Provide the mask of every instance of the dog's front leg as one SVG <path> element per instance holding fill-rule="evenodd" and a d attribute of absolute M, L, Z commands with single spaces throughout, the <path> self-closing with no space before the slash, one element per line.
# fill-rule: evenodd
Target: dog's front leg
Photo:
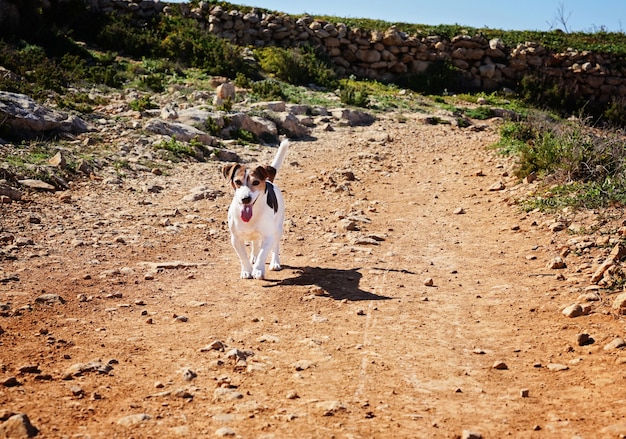
<path fill-rule="evenodd" d="M 250 262 L 246 253 L 246 249 L 245 242 L 233 236 L 231 238 L 231 243 L 237 254 L 240 260 L 241 266 L 241 273 L 240 277 L 243 279 L 248 279 L 252 278 L 253 267 Z"/>
<path fill-rule="evenodd" d="M 265 275 L 265 265 L 270 251 L 273 247 L 274 243 L 274 239 L 270 236 L 267 236 L 262 239 L 260 247 L 258 249 L 258 253 L 254 262 L 252 273 L 252 277 L 256 279 L 264 279 Z"/>

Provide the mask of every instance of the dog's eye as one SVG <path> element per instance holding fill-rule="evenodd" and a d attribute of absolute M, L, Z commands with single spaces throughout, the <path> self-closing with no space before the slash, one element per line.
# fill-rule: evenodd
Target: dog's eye
<path fill-rule="evenodd" d="M 260 181 L 256 180 L 252 182 L 253 187 L 254 186 L 258 186 L 260 183 Z"/>
<path fill-rule="evenodd" d="M 242 181 L 238 179 L 239 180 L 235 180 L 234 183 L 236 186 L 240 186 L 242 185 Z"/>

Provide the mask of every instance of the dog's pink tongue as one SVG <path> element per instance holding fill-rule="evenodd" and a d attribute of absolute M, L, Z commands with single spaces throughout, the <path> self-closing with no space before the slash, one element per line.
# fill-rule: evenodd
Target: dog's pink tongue
<path fill-rule="evenodd" d="M 244 222 L 249 222 L 252 217 L 253 212 L 252 210 L 252 206 L 248 205 L 244 205 L 242 210 L 241 217 Z"/>

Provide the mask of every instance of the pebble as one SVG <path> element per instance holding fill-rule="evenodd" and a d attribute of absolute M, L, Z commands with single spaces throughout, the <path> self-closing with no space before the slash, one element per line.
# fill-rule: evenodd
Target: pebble
<path fill-rule="evenodd" d="M 604 351 L 615 350 L 620 349 L 626 346 L 626 341 L 622 338 L 618 337 L 609 343 L 604 346 Z"/>
<path fill-rule="evenodd" d="M 562 257 L 558 256 L 557 256 L 547 263 L 546 268 L 551 269 L 563 269 L 567 267 L 566 263 L 565 262 Z"/>
<path fill-rule="evenodd" d="M 0 380 L 0 385 L 4 387 L 13 387 L 20 386 L 21 384 L 17 379 L 15 376 L 11 376 L 7 378 L 6 378 L 1 381 Z"/>
<path fill-rule="evenodd" d="M 507 364 L 505 362 L 501 361 L 497 361 L 493 364 L 492 368 L 498 370 L 507 370 L 508 368 Z"/>
<path fill-rule="evenodd" d="M 311 361 L 307 360 L 298 360 L 294 365 L 295 370 L 297 371 L 301 371 L 306 370 L 316 365 L 315 364 L 315 363 Z"/>
<path fill-rule="evenodd" d="M 44 294 L 39 296 L 35 299 L 35 303 L 46 304 L 51 305 L 49 304 L 59 303 L 64 304 L 65 300 L 60 296 L 56 294 Z"/>
<path fill-rule="evenodd" d="M 287 393 L 286 398 L 291 400 L 296 399 L 300 398 L 299 397 L 298 393 L 295 390 L 291 390 Z"/>
<path fill-rule="evenodd" d="M 152 419 L 151 415 L 143 413 L 145 414 L 137 414 L 129 415 L 119 419 L 116 424 L 128 427 L 137 425 L 143 423 Z"/>
<path fill-rule="evenodd" d="M 467 430 L 463 430 L 461 437 L 461 439 L 482 439 L 482 434 L 474 431 Z"/>
<path fill-rule="evenodd" d="M 191 381 L 197 377 L 197 373 L 196 373 L 192 370 L 188 368 L 184 368 L 182 372 L 183 378 L 186 381 Z"/>
<path fill-rule="evenodd" d="M 569 370 L 569 367 L 565 365 L 561 364 L 551 363 L 547 365 L 547 368 L 552 371 L 564 371 Z"/>
<path fill-rule="evenodd" d="M 213 350 L 224 351 L 226 346 L 225 343 L 219 340 L 215 340 L 199 350 L 202 352 L 205 352 Z"/>
<path fill-rule="evenodd" d="M 264 334 L 259 337 L 258 341 L 261 343 L 265 342 L 270 343 L 278 343 L 280 340 L 280 338 L 276 336 L 268 334 Z"/>
<path fill-rule="evenodd" d="M 578 346 L 584 346 L 590 344 L 592 344 L 594 340 L 591 338 L 589 334 L 585 333 L 581 333 L 576 336 Z"/>
<path fill-rule="evenodd" d="M 428 278 L 424 280 L 424 285 L 427 286 L 433 286 L 434 284 L 434 280 L 432 278 Z"/>
<path fill-rule="evenodd" d="M 570 318 L 575 318 L 580 316 L 587 315 L 591 312 L 591 306 L 586 304 L 583 305 L 579 304 L 573 304 L 563 309 L 562 314 Z"/>
<path fill-rule="evenodd" d="M 529 397 L 529 389 L 521 389 L 520 391 L 520 395 L 522 398 L 526 398 Z"/>
<path fill-rule="evenodd" d="M 236 432 L 232 428 L 226 427 L 222 427 L 215 431 L 216 436 L 223 437 L 232 436 L 236 436 Z"/>
<path fill-rule="evenodd" d="M 240 399 L 243 399 L 243 395 L 235 389 L 222 387 L 219 387 L 214 391 L 213 398 L 215 402 L 225 402 L 232 401 Z"/>
<path fill-rule="evenodd" d="M 497 191 L 501 191 L 505 189 L 506 187 L 504 183 L 500 181 L 498 181 L 490 186 L 488 190 L 493 192 Z"/>
<path fill-rule="evenodd" d="M 342 402 L 338 401 L 323 401 L 316 404 L 316 408 L 322 411 L 323 416 L 334 416 L 336 413 L 341 412 L 346 410 L 346 406 Z"/>

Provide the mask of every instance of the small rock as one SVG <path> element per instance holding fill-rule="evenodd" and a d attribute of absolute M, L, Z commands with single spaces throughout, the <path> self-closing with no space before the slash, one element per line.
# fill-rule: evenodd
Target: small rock
<path fill-rule="evenodd" d="M 561 269 L 566 268 L 566 264 L 564 260 L 559 256 L 557 256 L 547 263 L 546 268 L 551 269 Z"/>
<path fill-rule="evenodd" d="M 197 373 L 196 373 L 192 370 L 188 368 L 184 368 L 182 373 L 184 381 L 191 381 L 197 377 Z"/>
<path fill-rule="evenodd" d="M 215 340 L 199 350 L 202 352 L 205 352 L 213 350 L 224 351 L 226 346 L 225 346 L 224 342 L 223 342 L 219 340 Z"/>
<path fill-rule="evenodd" d="M 520 391 L 520 395 L 522 398 L 526 398 L 529 397 L 529 389 L 521 389 Z"/>
<path fill-rule="evenodd" d="M 60 296 L 56 294 L 43 294 L 35 299 L 35 303 L 46 304 L 51 305 L 49 304 L 59 303 L 64 304 L 65 300 Z"/>
<path fill-rule="evenodd" d="M 55 191 L 56 189 L 55 187 L 43 181 L 34 179 L 25 179 L 23 180 L 18 180 L 18 183 L 29 188 L 38 190 L 51 191 Z"/>
<path fill-rule="evenodd" d="M 622 293 L 615 297 L 612 305 L 612 309 L 617 312 L 617 314 L 621 315 L 625 315 L 626 313 L 626 293 Z"/>
<path fill-rule="evenodd" d="M 73 385 L 70 390 L 74 396 L 84 396 L 84 391 L 80 386 L 76 385 Z"/>
<path fill-rule="evenodd" d="M 466 213 L 464 209 L 461 207 L 457 207 L 453 212 L 453 214 L 457 215 L 461 215 Z"/>
<path fill-rule="evenodd" d="M 215 402 L 225 402 L 243 399 L 244 395 L 234 389 L 223 387 L 218 387 L 214 392 L 213 398 Z"/>
<path fill-rule="evenodd" d="M 626 341 L 622 338 L 618 337 L 606 345 L 604 346 L 604 350 L 607 351 L 611 350 L 615 350 L 623 348 L 626 346 Z"/>
<path fill-rule="evenodd" d="M 36 364 L 26 364 L 28 365 L 21 366 L 18 368 L 18 372 L 22 374 L 31 373 L 40 373 L 39 366 Z M 40 329 L 40 333 L 47 334 L 46 330 L 41 331 Z"/>
<path fill-rule="evenodd" d="M 564 371 L 569 370 L 569 367 L 565 365 L 561 364 L 560 364 L 551 363 L 547 365 L 547 368 L 552 371 Z"/>
<path fill-rule="evenodd" d="M 152 419 L 152 417 L 148 414 L 136 414 L 127 416 L 120 418 L 117 422 L 117 424 L 122 426 L 129 427 L 137 425 L 143 423 Z"/>
<path fill-rule="evenodd" d="M 570 318 L 575 318 L 581 316 L 590 314 L 591 310 L 591 306 L 587 304 L 582 305 L 577 303 L 569 306 L 562 310 L 562 314 Z"/>
<path fill-rule="evenodd" d="M 322 297 L 330 295 L 328 293 L 328 292 L 321 287 L 317 286 L 312 286 L 309 290 L 310 294 L 311 294 L 314 296 Z"/>
<path fill-rule="evenodd" d="M 506 187 L 504 183 L 500 181 L 499 181 L 490 186 L 488 190 L 493 192 L 497 191 L 501 191 L 505 189 Z"/>
<path fill-rule="evenodd" d="M 298 360 L 294 365 L 295 370 L 297 371 L 301 371 L 306 370 L 316 365 L 315 364 L 315 363 L 311 361 L 305 360 Z"/>
<path fill-rule="evenodd" d="M 291 400 L 296 399 L 300 398 L 299 397 L 298 393 L 295 390 L 291 390 L 287 393 L 286 398 Z"/>
<path fill-rule="evenodd" d="M 56 155 L 48 160 L 48 163 L 52 166 L 62 169 L 66 167 L 67 163 L 66 159 L 64 155 L 60 150 Z"/>
<path fill-rule="evenodd" d="M 468 430 L 463 430 L 461 437 L 461 439 L 482 439 L 483 437 L 481 433 L 476 432 Z"/>
<path fill-rule="evenodd" d="M 231 428 L 225 427 L 223 427 L 216 430 L 215 435 L 221 437 L 236 436 L 236 432 Z"/>
<path fill-rule="evenodd" d="M 432 278 L 428 278 L 424 280 L 424 285 L 427 286 L 433 286 L 434 284 L 434 280 Z"/>
<path fill-rule="evenodd" d="M 342 402 L 338 401 L 324 401 L 316 403 L 316 407 L 321 410 L 324 416 L 332 416 L 338 413 L 346 410 L 346 406 Z"/>
<path fill-rule="evenodd" d="M 561 222 L 553 222 L 555 223 L 551 223 L 548 227 L 550 231 L 554 232 L 558 232 L 563 230 L 566 228 L 566 224 Z"/>
<path fill-rule="evenodd" d="M 493 364 L 492 368 L 498 370 L 507 370 L 508 368 L 507 364 L 505 362 L 501 361 L 497 361 Z"/>
<path fill-rule="evenodd" d="M 577 335 L 577 342 L 578 346 L 583 346 L 591 344 L 593 344 L 594 340 L 586 333 L 582 333 Z"/>
<path fill-rule="evenodd" d="M 15 376 L 12 376 L 7 378 L 0 381 L 0 385 L 4 387 L 13 387 L 20 386 L 21 384 L 17 379 Z"/>

